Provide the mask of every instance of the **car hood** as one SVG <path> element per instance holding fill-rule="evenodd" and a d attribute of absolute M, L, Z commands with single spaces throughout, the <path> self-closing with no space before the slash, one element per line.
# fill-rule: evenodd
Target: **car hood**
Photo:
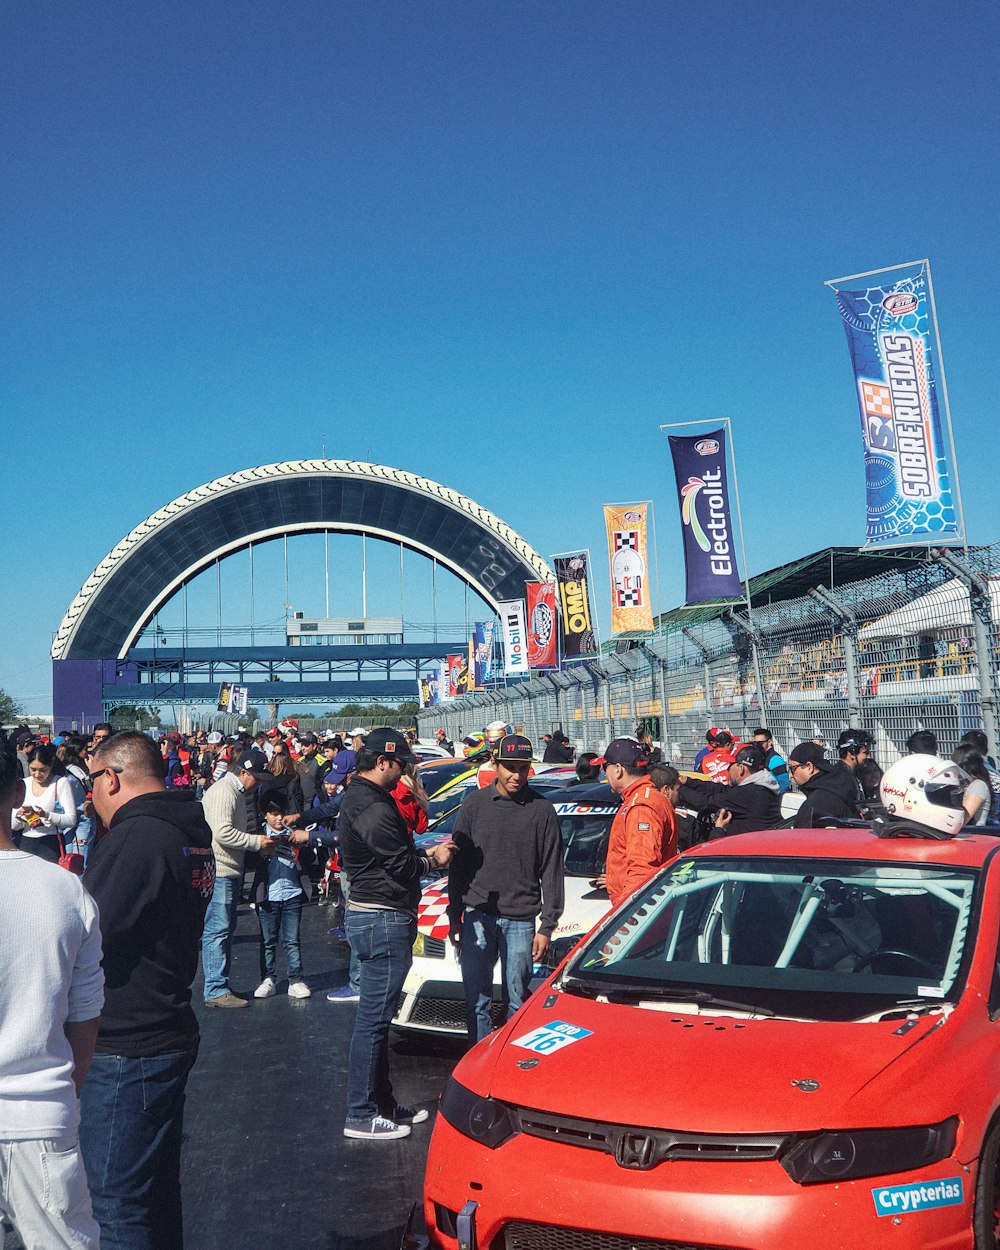
<path fill-rule="evenodd" d="M 899 1018 L 873 1023 L 833 1023 L 690 1013 L 687 1005 L 667 1011 L 606 1003 L 550 991 L 543 986 L 502 1033 L 469 1054 L 455 1075 L 463 1082 L 467 1068 L 478 1091 L 509 1102 L 562 1115 L 624 1124 L 708 1133 L 811 1131 L 831 1126 L 879 1124 L 887 1099 L 904 1105 L 912 1087 L 912 1065 L 933 1063 L 941 1055 L 943 1036 L 953 1030 L 955 1022 L 943 1013 L 924 1014 L 910 1023 Z M 523 1040 L 559 1022 L 587 1033 L 546 1053 L 526 1047 Z"/>

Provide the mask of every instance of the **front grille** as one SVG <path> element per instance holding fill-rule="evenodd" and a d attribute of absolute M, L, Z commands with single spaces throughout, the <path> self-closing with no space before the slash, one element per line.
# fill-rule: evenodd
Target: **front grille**
<path fill-rule="evenodd" d="M 421 994 L 417 997 L 408 1020 L 408 1024 L 465 1033 L 466 1029 L 466 1020 L 464 999 L 444 998 Z M 494 1026 L 498 1028 L 504 1023 L 503 1003 L 494 1001 L 490 1010 Z"/>
<path fill-rule="evenodd" d="M 611 1154 L 623 1168 L 645 1170 L 667 1161 L 689 1160 L 708 1161 L 761 1161 L 777 1159 L 787 1145 L 788 1137 L 780 1134 L 754 1135 L 722 1135 L 679 1132 L 595 1121 L 520 1108 L 518 1112 L 521 1131 L 533 1136 Z"/>
<path fill-rule="evenodd" d="M 491 1250 L 733 1250 L 724 1246 L 666 1240 L 639 1238 L 572 1228 L 523 1222 L 512 1222 L 504 1227 L 493 1241 Z"/>

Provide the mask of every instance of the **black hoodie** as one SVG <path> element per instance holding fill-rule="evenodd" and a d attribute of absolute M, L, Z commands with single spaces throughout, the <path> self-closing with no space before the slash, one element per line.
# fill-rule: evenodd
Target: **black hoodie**
<path fill-rule="evenodd" d="M 124 804 L 112 818 L 108 834 L 95 846 L 84 879 L 99 908 L 104 955 L 105 999 L 96 1050 L 128 1057 L 145 1057 L 190 1046 L 198 1036 L 198 1025 L 191 1007 L 190 987 L 196 975 L 204 916 L 215 880 L 211 831 L 191 790 L 173 789 L 143 794 Z"/>
<path fill-rule="evenodd" d="M 857 819 L 859 814 L 857 804 L 852 799 L 852 792 L 856 792 L 856 783 L 850 770 L 845 768 L 839 771 L 835 766 L 830 771 L 820 772 L 799 787 L 806 796 L 805 800 L 798 810 L 792 823 L 794 828 L 809 828 L 815 826 L 818 817 L 827 816 L 849 819 Z M 844 773 L 850 774 L 845 779 Z"/>

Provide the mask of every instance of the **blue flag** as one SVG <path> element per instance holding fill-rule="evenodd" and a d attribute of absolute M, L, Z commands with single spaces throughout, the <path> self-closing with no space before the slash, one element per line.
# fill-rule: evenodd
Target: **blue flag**
<path fill-rule="evenodd" d="M 736 558 L 736 542 L 732 524 L 728 491 L 725 428 L 696 436 L 668 436 L 673 461 L 684 542 L 686 581 L 686 603 L 691 604 L 720 598 L 741 599 L 744 595 Z"/>

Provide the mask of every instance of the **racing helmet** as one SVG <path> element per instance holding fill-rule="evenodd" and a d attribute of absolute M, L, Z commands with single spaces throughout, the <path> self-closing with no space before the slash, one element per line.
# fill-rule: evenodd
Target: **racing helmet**
<path fill-rule="evenodd" d="M 900 759 L 886 770 L 880 783 L 880 794 L 887 813 L 899 820 L 912 822 L 950 836 L 960 831 L 966 820 L 961 798 L 971 777 L 953 762 L 928 754 L 913 754 Z"/>
<path fill-rule="evenodd" d="M 497 720 L 492 722 L 486 726 L 484 733 L 485 739 L 490 749 L 495 750 L 499 745 L 502 738 L 513 733 L 511 726 L 502 721 Z"/>
<path fill-rule="evenodd" d="M 484 735 L 479 732 L 465 737 L 462 741 L 463 755 L 466 761 L 471 764 L 487 760 L 489 751 Z"/>

